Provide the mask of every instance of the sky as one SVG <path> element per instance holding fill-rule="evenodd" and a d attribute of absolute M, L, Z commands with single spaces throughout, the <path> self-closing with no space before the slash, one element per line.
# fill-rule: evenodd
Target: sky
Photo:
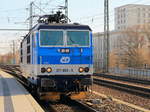
<path fill-rule="evenodd" d="M 0 29 L 9 28 L 28 28 L 28 23 L 27 19 L 29 16 L 29 5 L 31 1 L 33 1 L 35 4 L 33 12 L 36 15 L 49 14 L 53 11 L 54 11 L 60 6 L 64 5 L 64 0 L 4 0 L 0 0 Z M 103 32 L 103 27 L 104 23 L 103 20 L 104 10 L 103 3 L 104 5 L 104 0 L 68 0 L 69 4 L 68 8 L 69 10 L 69 17 L 73 23 L 74 22 L 75 22 L 88 25 L 92 28 L 93 32 Z M 13 49 L 11 48 L 12 40 L 16 40 L 16 46 L 20 45 L 18 44 L 17 44 L 27 32 L 23 32 L 15 31 L 17 32 L 11 31 L 0 31 L 0 54 L 2 54 L 8 52 Z M 150 4 L 150 0 L 109 0 L 110 12 L 110 30 L 114 30 L 114 8 L 124 5 L 129 4 L 144 4 L 148 5 Z M 37 6 L 43 10 L 41 10 L 37 9 L 36 7 Z"/>

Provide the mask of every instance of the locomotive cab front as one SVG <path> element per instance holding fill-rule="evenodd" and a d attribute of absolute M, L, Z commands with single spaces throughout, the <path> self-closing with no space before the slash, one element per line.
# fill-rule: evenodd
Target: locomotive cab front
<path fill-rule="evenodd" d="M 30 51 L 31 49 L 30 62 L 30 66 L 28 66 L 27 70 L 30 75 L 28 78 L 30 82 L 35 84 L 38 89 L 39 93 L 50 92 L 58 92 L 64 94 L 70 94 L 75 93 L 86 92 L 88 88 L 88 87 L 92 85 L 93 63 L 93 57 L 92 38 L 92 34 L 91 30 L 89 26 L 83 25 L 75 25 L 61 24 L 55 25 L 41 24 L 34 28 L 36 29 L 29 38 L 32 40 L 30 46 L 31 44 Z"/>

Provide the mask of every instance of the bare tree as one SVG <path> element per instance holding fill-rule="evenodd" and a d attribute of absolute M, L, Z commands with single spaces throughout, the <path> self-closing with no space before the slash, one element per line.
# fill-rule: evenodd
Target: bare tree
<path fill-rule="evenodd" d="M 142 25 L 142 28 L 140 29 L 142 33 L 146 36 L 147 39 L 149 44 L 150 44 L 150 24 L 146 24 Z"/>
<path fill-rule="evenodd" d="M 142 34 L 143 32 L 143 36 L 144 34 L 147 40 L 147 64 L 148 62 L 147 67 L 150 68 L 150 59 L 149 61 L 150 53 L 150 24 L 144 24 L 142 29 L 141 30 Z"/>
<path fill-rule="evenodd" d="M 12 64 L 12 61 L 14 57 L 13 56 L 11 52 L 9 52 L 9 53 L 1 55 L 0 56 L 0 64 Z M 17 51 L 16 50 L 15 55 L 16 64 L 19 64 L 20 58 L 19 60 L 20 55 L 19 57 L 19 51 Z"/>
<path fill-rule="evenodd" d="M 130 67 L 139 68 L 143 67 L 144 63 L 145 65 L 145 60 L 144 60 L 142 55 L 143 47 L 145 43 L 145 39 L 142 34 L 139 28 L 140 27 L 136 27 L 132 28 L 128 28 L 127 30 L 122 32 L 122 36 L 123 34 L 121 41 L 119 52 L 118 52 L 120 63 L 124 64 L 126 67 Z"/>

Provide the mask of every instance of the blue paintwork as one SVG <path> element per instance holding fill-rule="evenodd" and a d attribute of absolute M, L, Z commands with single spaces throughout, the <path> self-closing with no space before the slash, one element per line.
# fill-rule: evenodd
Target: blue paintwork
<path fill-rule="evenodd" d="M 91 57 L 91 49 L 89 48 L 80 48 L 72 47 L 74 48 L 68 47 L 66 47 L 70 49 L 70 53 L 63 53 L 59 52 L 59 49 L 63 48 L 61 47 L 57 47 L 55 48 L 39 48 L 38 51 L 39 51 L 38 54 L 38 64 L 40 64 L 40 59 L 40 55 L 42 58 L 42 62 L 41 64 L 63 64 L 61 63 L 60 63 L 60 59 L 63 57 L 70 57 L 70 63 L 66 63 L 69 64 L 92 64 L 92 60 L 90 59 Z M 82 53 L 80 49 L 82 49 L 83 52 Z M 44 62 L 49 62 L 47 63 Z"/>
<path fill-rule="evenodd" d="M 60 25 L 61 26 L 55 25 L 57 26 L 51 25 L 53 26 L 49 25 L 37 25 L 34 27 L 32 29 L 28 34 L 24 40 L 32 34 L 31 52 L 30 57 L 31 55 L 31 64 L 37 65 L 42 64 L 43 67 L 44 63 L 46 65 L 56 65 L 54 64 L 63 65 L 69 65 L 73 64 L 76 65 L 76 64 L 80 66 L 81 65 L 85 65 L 86 63 L 86 67 L 92 68 L 93 66 L 93 48 L 92 37 L 91 28 L 90 30 L 89 26 L 83 25 L 67 25 L 63 24 L 62 26 Z M 90 32 L 90 46 L 88 47 L 44 47 L 40 47 L 39 44 L 39 30 L 44 28 L 47 29 L 51 29 L 56 30 L 58 29 L 66 31 L 71 29 L 74 30 L 83 31 L 85 30 Z M 64 91 L 68 92 L 77 91 L 77 89 L 80 91 L 87 91 L 85 90 L 85 86 L 87 87 L 92 84 L 92 80 L 91 75 L 92 70 L 91 68 L 91 72 L 87 72 L 86 75 L 84 75 L 80 73 L 76 75 L 72 75 L 72 74 L 67 75 L 66 76 L 65 71 L 63 75 L 61 74 L 53 75 L 44 74 L 46 75 L 39 73 L 35 74 L 39 78 L 35 78 L 35 80 L 31 75 L 27 80 L 33 84 L 37 85 L 37 87 L 41 87 L 41 82 L 40 82 L 42 78 L 46 78 L 54 80 L 56 83 L 56 87 L 54 88 L 48 89 L 48 91 L 55 91 L 64 92 Z M 81 82 L 84 82 L 84 86 L 79 88 L 77 83 L 75 83 L 77 80 Z M 60 49 L 65 49 L 63 48 L 68 49 L 71 51 L 68 53 L 62 53 L 61 54 Z M 38 71 L 36 70 L 40 68 L 33 67 L 32 70 L 33 71 Z M 66 59 L 70 61 L 65 62 Z M 26 62 L 22 64 L 27 64 Z M 26 57 L 25 57 L 26 59 L 28 58 Z"/>
<path fill-rule="evenodd" d="M 33 40 L 32 43 L 32 58 L 31 60 L 32 64 L 89 64 L 90 67 L 93 63 L 93 48 L 92 44 L 93 46 L 92 39 L 92 33 L 90 33 L 90 46 L 88 47 L 40 47 L 39 44 L 39 33 L 37 32 L 35 37 L 32 38 L 36 39 L 36 42 L 38 43 L 34 44 Z M 70 58 L 70 62 L 68 63 L 61 63 L 60 61 L 62 57 L 68 57 Z M 59 52 L 59 48 L 60 49 L 62 48 L 66 48 L 70 49 L 70 53 L 63 53 Z M 82 53 L 81 51 L 82 48 Z"/>

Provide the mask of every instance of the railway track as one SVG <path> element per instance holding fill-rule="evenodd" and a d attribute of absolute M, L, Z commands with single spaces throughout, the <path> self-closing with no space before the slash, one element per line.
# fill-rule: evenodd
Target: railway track
<path fill-rule="evenodd" d="M 74 103 L 74 104 L 79 106 L 81 108 L 86 112 L 99 112 L 97 111 L 91 107 L 79 101 L 75 100 L 73 100 L 72 103 Z"/>
<path fill-rule="evenodd" d="M 54 111 L 52 112 L 99 112 L 93 108 L 82 102 L 77 100 L 73 100 L 64 98 L 65 99 L 62 99 L 66 101 L 62 101 L 55 103 L 50 103 L 49 105 Z"/>
<path fill-rule="evenodd" d="M 75 100 L 71 100 L 66 98 L 62 99 L 66 102 L 53 103 L 40 101 L 41 100 L 36 99 L 37 101 L 42 107 L 45 111 L 46 112 L 100 112 L 94 109 L 96 107 L 89 106 L 86 102 L 79 101 Z M 149 96 L 150 91 L 149 90 L 145 92 L 146 91 L 141 88 L 133 87 L 129 86 L 131 85 L 126 85 L 125 83 L 123 84 L 117 83 L 117 81 L 104 80 L 104 78 L 100 80 L 101 77 L 97 77 L 95 78 L 94 76 L 94 83 L 96 84 L 105 86 L 121 90 L 128 92 L 133 93 L 137 95 L 137 94 L 142 96 L 150 98 L 150 94 Z M 16 78 L 16 76 L 20 78 L 20 76 L 18 76 L 18 73 L 22 74 L 21 73 L 18 66 L 10 66 L 6 65 L 8 66 L 2 66 L 2 67 L 0 66 L 4 71 L 14 75 Z M 108 79 L 110 79 L 109 77 Z M 92 105 L 94 106 L 94 104 Z"/>
<path fill-rule="evenodd" d="M 94 75 L 94 83 L 96 84 L 105 86 L 117 89 L 128 92 L 138 95 L 143 96 L 141 97 L 146 97 L 150 98 L 150 88 L 146 88 L 139 86 L 135 84 L 133 85 L 125 83 L 123 82 L 130 82 L 137 83 L 141 84 L 150 85 L 150 81 L 146 80 L 142 80 L 130 78 L 128 77 L 119 76 L 109 75 L 102 74 L 100 75 Z M 21 70 L 20 72 L 19 67 L 18 65 L 0 65 L 1 68 L 7 72 L 12 74 L 16 77 L 19 78 L 21 77 L 17 75 L 22 73 L 21 72 Z M 23 83 L 25 81 L 19 80 L 20 81 Z M 118 81 L 124 81 L 122 82 L 116 82 Z M 108 79 L 113 79 L 111 80 L 106 80 Z"/>
<path fill-rule="evenodd" d="M 134 84 L 129 84 L 127 83 L 114 80 L 106 79 L 107 78 L 102 78 L 94 77 L 93 82 L 96 84 L 109 87 L 115 89 L 116 89 L 127 92 L 137 95 L 148 98 L 150 98 L 150 88 L 148 88 Z"/>
<path fill-rule="evenodd" d="M 141 84 L 150 85 L 150 81 L 148 80 L 139 79 L 125 76 L 117 76 L 119 75 L 115 76 L 117 75 L 105 74 L 94 74 L 94 76 L 99 77 L 107 78 L 117 80 L 130 82 L 137 83 Z"/>
<path fill-rule="evenodd" d="M 76 100 L 72 100 L 66 97 L 63 97 L 61 102 L 57 103 L 52 103 L 44 101 L 40 101 L 35 95 L 32 95 L 41 106 L 45 111 L 46 112 L 99 112 L 86 104 L 80 101 Z M 21 72 L 19 69 L 19 66 L 15 65 L 16 66 L 12 65 L 0 65 L 0 68 L 6 72 L 16 77 L 17 80 L 27 88 L 25 89 L 28 89 L 29 90 L 26 83 L 25 84 L 25 79 L 22 80 L 21 76 L 20 78 Z M 69 111 L 65 110 L 67 109 L 71 109 Z"/>

